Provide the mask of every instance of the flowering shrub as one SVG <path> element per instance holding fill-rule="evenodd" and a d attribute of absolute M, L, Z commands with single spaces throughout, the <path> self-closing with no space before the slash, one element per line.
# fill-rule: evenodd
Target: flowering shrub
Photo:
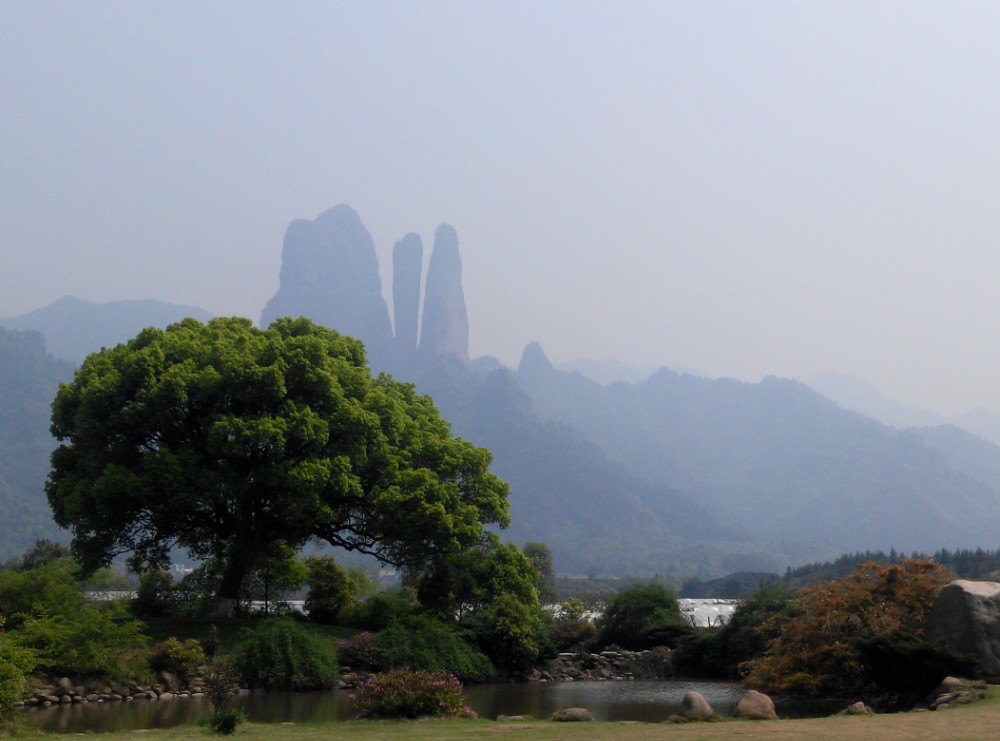
<path fill-rule="evenodd" d="M 443 672 L 418 671 L 402 668 L 370 676 L 357 692 L 351 695 L 355 708 L 362 713 L 385 717 L 413 718 L 423 716 L 440 716 L 471 717 L 473 713 L 466 704 L 461 683 L 454 675 Z"/>
<path fill-rule="evenodd" d="M 349 639 L 338 641 L 337 648 L 341 664 L 355 669 L 360 668 L 372 670 L 382 668 L 383 650 L 377 636 L 366 631 L 357 634 Z"/>

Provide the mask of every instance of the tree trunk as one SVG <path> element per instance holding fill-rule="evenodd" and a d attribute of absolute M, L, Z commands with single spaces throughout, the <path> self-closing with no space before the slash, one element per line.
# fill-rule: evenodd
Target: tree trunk
<path fill-rule="evenodd" d="M 231 557 L 226 567 L 216 595 L 207 617 L 218 619 L 228 619 L 233 617 L 237 605 L 240 592 L 247 569 L 245 560 L 239 557 Z"/>

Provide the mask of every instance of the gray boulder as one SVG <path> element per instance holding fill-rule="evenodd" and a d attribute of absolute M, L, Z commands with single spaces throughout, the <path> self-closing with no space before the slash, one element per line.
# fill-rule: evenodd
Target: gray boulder
<path fill-rule="evenodd" d="M 713 716 L 714 712 L 704 695 L 698 692 L 689 691 L 682 697 L 680 714 L 685 718 L 692 720 L 707 720 Z"/>
<path fill-rule="evenodd" d="M 584 722 L 594 720 L 590 712 L 585 708 L 574 707 L 554 712 L 551 720 L 561 722 Z"/>
<path fill-rule="evenodd" d="M 978 660 L 988 679 L 1000 679 L 1000 583 L 957 580 L 945 586 L 939 593 L 928 615 L 925 625 L 925 638 L 930 642 L 941 646 L 955 653 L 971 655 Z"/>
<path fill-rule="evenodd" d="M 760 692 L 753 690 L 749 690 L 743 695 L 738 704 L 734 716 L 754 720 L 777 720 L 777 716 L 774 704 L 770 697 Z"/>

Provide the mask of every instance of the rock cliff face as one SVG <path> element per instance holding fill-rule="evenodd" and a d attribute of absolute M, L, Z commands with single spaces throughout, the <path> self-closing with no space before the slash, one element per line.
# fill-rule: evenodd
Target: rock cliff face
<path fill-rule="evenodd" d="M 454 355 L 468 362 L 468 320 L 462 285 L 462 265 L 459 253 L 457 233 L 450 225 L 443 224 L 435 231 L 435 241 L 427 276 L 419 353 L 421 360 L 425 363 L 436 357 L 444 355 Z"/>
<path fill-rule="evenodd" d="M 417 352 L 417 336 L 419 324 L 419 309 L 423 256 L 422 240 L 416 233 L 409 233 L 395 244 L 393 252 L 393 296 L 395 332 L 397 356 L 404 363 L 410 362 Z"/>
<path fill-rule="evenodd" d="M 290 223 L 284 238 L 279 290 L 263 309 L 261 323 L 265 327 L 276 318 L 283 316 L 306 316 L 316 322 L 363 341 L 367 349 L 369 362 L 374 369 L 383 370 L 390 360 L 393 336 L 378 270 L 378 263 L 372 238 L 353 209 L 343 204 L 327 210 L 312 221 L 299 219 Z"/>
<path fill-rule="evenodd" d="M 1000 679 L 1000 583 L 956 580 L 943 587 L 927 617 L 924 634 L 929 642 L 941 645 L 955 653 L 970 655 L 978 660 L 987 677 L 992 680 Z"/>

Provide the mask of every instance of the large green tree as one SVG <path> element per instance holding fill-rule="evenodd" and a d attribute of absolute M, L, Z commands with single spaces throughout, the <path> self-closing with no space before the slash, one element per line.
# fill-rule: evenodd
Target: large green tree
<path fill-rule="evenodd" d="M 213 614 L 231 612 L 245 576 L 277 540 L 297 548 L 313 537 L 399 565 L 414 564 L 479 543 L 485 523 L 508 525 L 507 485 L 488 471 L 491 453 L 453 436 L 429 397 L 417 395 L 412 386 L 369 373 L 362 343 L 302 319 L 278 319 L 267 330 L 256 329 L 248 319 L 228 318 L 202 323 L 189 319 L 162 330 L 149 328 L 127 343 L 89 355 L 71 383 L 62 386 L 53 404 L 52 432 L 62 444 L 54 452 L 46 490 L 58 524 L 73 529 L 73 551 L 86 568 L 97 568 L 118 554 L 130 551 L 137 566 L 163 565 L 172 546 L 179 545 L 199 559 L 217 558 L 225 565 Z"/>

